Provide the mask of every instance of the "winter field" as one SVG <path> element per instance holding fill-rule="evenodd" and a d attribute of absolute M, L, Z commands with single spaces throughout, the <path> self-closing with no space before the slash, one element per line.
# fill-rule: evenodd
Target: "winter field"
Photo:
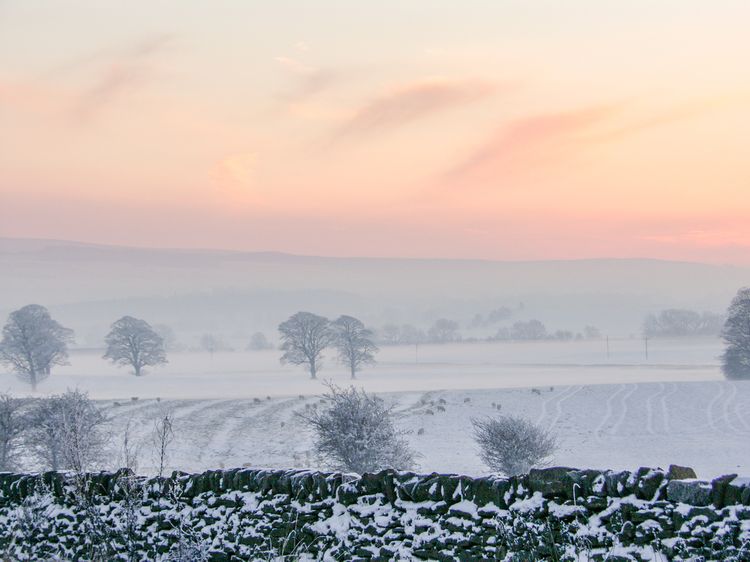
<path fill-rule="evenodd" d="M 604 341 L 534 343 L 487 343 L 410 347 L 384 347 L 377 365 L 364 371 L 355 383 L 395 404 L 400 426 L 408 430 L 422 470 L 480 474 L 485 472 L 470 437 L 471 418 L 500 412 L 521 415 L 555 430 L 561 444 L 553 463 L 576 466 L 631 469 L 640 465 L 663 466 L 673 463 L 692 465 L 703 478 L 729 472 L 750 473 L 750 383 L 724 381 L 718 369 L 719 340 L 650 340 L 648 361 L 643 340 L 611 340 L 608 360 Z M 116 436 L 128 424 L 140 447 L 140 471 L 152 471 L 149 439 L 155 418 L 167 409 L 175 415 L 175 437 L 169 467 L 192 471 L 233 466 L 316 467 L 310 437 L 295 414 L 318 405 L 324 379 L 343 386 L 350 383 L 346 373 L 330 359 L 318 381 L 312 381 L 301 369 L 278 365 L 278 351 L 170 354 L 170 364 L 137 378 L 100 360 L 100 352 L 73 352 L 70 366 L 59 369 L 39 387 L 42 394 L 77 388 L 88 391 L 111 418 Z M 0 387 L 19 395 L 29 390 L 10 373 L 0 375 Z"/>

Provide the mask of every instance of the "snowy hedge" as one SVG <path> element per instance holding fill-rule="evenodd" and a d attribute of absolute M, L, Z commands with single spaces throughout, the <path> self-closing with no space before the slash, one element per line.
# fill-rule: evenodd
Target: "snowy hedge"
<path fill-rule="evenodd" d="M 457 475 L 384 472 L 357 477 L 316 472 L 238 469 L 189 474 L 176 473 L 166 479 L 141 479 L 124 472 L 92 474 L 83 478 L 52 473 L 34 475 L 0 474 L 0 554 L 11 560 L 274 560 L 286 554 L 285 560 L 414 560 L 750 560 L 750 482 L 729 475 L 709 482 L 695 479 L 692 470 L 678 467 L 621 472 L 559 468 L 533 470 L 527 475 L 511 478 L 473 478 Z"/>

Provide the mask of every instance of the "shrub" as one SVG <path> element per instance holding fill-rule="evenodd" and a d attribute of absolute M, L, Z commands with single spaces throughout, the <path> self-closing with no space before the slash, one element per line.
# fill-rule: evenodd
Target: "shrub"
<path fill-rule="evenodd" d="M 315 449 L 319 456 L 333 469 L 355 472 L 360 474 L 390 468 L 401 470 L 411 468 L 414 463 L 415 455 L 410 449 L 404 437 L 406 432 L 396 429 L 394 422 L 393 408 L 386 406 L 382 399 L 355 388 L 341 389 L 329 384 L 329 392 L 323 396 L 327 408 L 311 409 L 299 415 L 315 433 Z"/>
<path fill-rule="evenodd" d="M 482 460 L 491 470 L 511 476 L 526 473 L 531 467 L 543 465 L 555 451 L 557 447 L 556 439 L 551 433 L 523 418 L 512 416 L 503 416 L 496 418 L 473 419 L 474 437 L 479 447 L 479 453 Z"/>

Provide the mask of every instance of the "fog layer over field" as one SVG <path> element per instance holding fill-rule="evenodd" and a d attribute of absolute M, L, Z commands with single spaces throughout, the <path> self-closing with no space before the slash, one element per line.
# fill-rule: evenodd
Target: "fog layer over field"
<path fill-rule="evenodd" d="M 667 308 L 687 308 L 699 311 L 723 312 L 738 287 L 750 282 L 750 271 L 746 268 L 648 260 L 596 260 L 533 262 L 499 262 L 468 260 L 423 260 L 302 257 L 275 253 L 248 253 L 217 251 L 136 249 L 46 241 L 4 239 L 0 241 L 0 315 L 32 301 L 47 306 L 57 320 L 76 331 L 76 343 L 84 347 L 99 347 L 112 321 L 126 314 L 169 326 L 184 346 L 196 346 L 201 334 L 214 333 L 241 350 L 253 332 L 262 330 L 274 341 L 278 324 L 299 309 L 333 317 L 351 313 L 376 330 L 387 323 L 412 324 L 425 330 L 436 318 L 445 317 L 458 321 L 464 337 L 484 338 L 493 335 L 498 328 L 520 320 L 539 319 L 550 331 L 569 330 L 577 334 L 588 324 L 615 338 L 640 334 L 645 315 Z M 512 313 L 502 322 L 484 327 L 469 327 L 472 317 L 504 306 Z"/>
<path fill-rule="evenodd" d="M 639 339 L 611 340 L 608 359 L 605 341 L 541 342 L 488 342 L 409 346 L 384 346 L 378 356 L 378 363 L 363 370 L 356 381 L 357 385 L 374 392 L 427 391 L 441 389 L 504 388 L 558 385 L 722 380 L 717 358 L 721 350 L 719 338 L 689 338 L 673 340 L 654 340 L 649 342 L 649 359 L 645 358 L 644 342 Z M 126 368 L 116 367 L 105 361 L 97 351 L 73 351 L 69 365 L 56 368 L 54 373 L 39 386 L 40 393 L 61 392 L 68 388 L 81 388 L 97 399 L 162 398 L 259 398 L 316 394 L 324 391 L 320 380 L 331 380 L 340 386 L 350 383 L 348 371 L 336 362 L 333 350 L 327 353 L 318 381 L 312 380 L 302 367 L 280 364 L 277 349 L 253 352 L 171 352 L 168 365 L 150 368 L 145 376 L 136 377 Z M 5 366 L 0 368 L 0 387 L 22 395 L 29 391 L 28 385 L 15 377 Z"/>

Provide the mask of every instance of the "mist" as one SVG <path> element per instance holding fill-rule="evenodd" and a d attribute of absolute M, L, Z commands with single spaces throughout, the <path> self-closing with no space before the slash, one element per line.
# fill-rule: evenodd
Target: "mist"
<path fill-rule="evenodd" d="M 551 334 L 559 330 L 583 334 L 586 325 L 614 338 L 641 337 L 646 316 L 667 309 L 685 309 L 723 314 L 736 290 L 750 279 L 750 268 L 652 260 L 616 259 L 518 262 L 316 257 L 269 253 L 128 248 L 57 241 L 2 239 L 0 243 L 1 295 L 0 315 L 30 302 L 45 304 L 64 325 L 75 329 L 77 347 L 99 348 L 111 322 L 125 314 L 147 318 L 150 323 L 169 326 L 183 346 L 194 346 L 204 332 L 220 335 L 235 347 L 243 348 L 253 333 L 259 330 L 275 341 L 278 323 L 300 309 L 328 316 L 352 314 L 377 330 L 388 324 L 409 324 L 426 332 L 438 318 L 457 321 L 462 339 L 487 339 L 518 321 L 540 320 Z M 509 310 L 506 317 L 490 323 L 475 320 L 500 308 Z"/>

